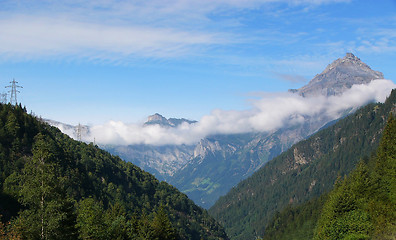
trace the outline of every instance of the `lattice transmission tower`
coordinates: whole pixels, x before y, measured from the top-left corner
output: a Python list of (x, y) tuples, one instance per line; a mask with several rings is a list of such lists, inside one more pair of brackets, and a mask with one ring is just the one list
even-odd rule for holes
[(16, 89), (19, 88), (24, 88), (21, 86), (17, 85), (18, 82), (13, 79), (13, 81), (9, 82), (12, 84), (9, 86), (4, 87), (6, 88), (10, 88), (12, 89), (7, 92), (11, 93), (10, 100), (10, 102), (13, 106), (13, 104), (17, 105), (17, 93), (20, 93), (20, 91)]
[(82, 137), (82, 127), (80, 123), (79, 123), (76, 130), (77, 140), (80, 141), (81, 141)]

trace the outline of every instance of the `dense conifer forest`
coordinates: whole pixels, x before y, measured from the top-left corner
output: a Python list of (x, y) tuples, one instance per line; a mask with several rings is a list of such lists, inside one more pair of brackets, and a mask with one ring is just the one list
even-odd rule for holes
[(396, 163), (396, 119), (392, 116), (388, 121), (379, 147), (376, 153), (370, 157), (363, 158), (349, 175), (338, 179), (332, 191), (298, 206), (289, 206), (280, 212), (277, 212), (267, 225), (264, 240), (275, 239), (291, 239), (300, 240), (313, 239), (317, 240), (326, 239), (395, 239), (396, 235)]
[(198, 239), (227, 239), (223, 229), (206, 211), (196, 205), (183, 194), (165, 182), (160, 182), (151, 175), (143, 171), (134, 165), (123, 161), (119, 158), (99, 149), (97, 146), (76, 141), (26, 112), (25, 107), (0, 104), (0, 212), (1, 216), (0, 239)]
[[(396, 90), (393, 91), (384, 104), (370, 104), (360, 109), (353, 114), (339, 121), (335, 124), (315, 134), (308, 139), (298, 143), (288, 150), (268, 163), (249, 178), (243, 181), (234, 188), (225, 196), (221, 198), (209, 211), (225, 228), (228, 235), (231, 239), (253, 239), (264, 236), (267, 231), (270, 237), (278, 228), (282, 228), (286, 233), (288, 229), (296, 230), (302, 237), (297, 239), (311, 239), (314, 235), (313, 229), (321, 213), (319, 206), (323, 205), (326, 198), (325, 194), (332, 190), (336, 180), (348, 175), (357, 165), (361, 159), (368, 159), (377, 149), (388, 117), (396, 112)], [(293, 228), (290, 222), (298, 223), (298, 228)], [(305, 207), (295, 208), (302, 203)], [(286, 235), (283, 239), (293, 239)], [(313, 231), (308, 232), (303, 229), (311, 229)], [(269, 239), (279, 239), (277, 238), (265, 238)]]
[(315, 231), (314, 240), (331, 239), (395, 239), (396, 235), (396, 119), (391, 116), (385, 129), (376, 155), (368, 160), (362, 160), (357, 166), (355, 170), (341, 181), (336, 182), (335, 188), (331, 191), (325, 203)]

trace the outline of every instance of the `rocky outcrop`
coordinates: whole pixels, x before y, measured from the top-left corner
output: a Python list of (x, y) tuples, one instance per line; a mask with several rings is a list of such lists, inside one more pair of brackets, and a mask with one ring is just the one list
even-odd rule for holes
[(194, 158), (198, 157), (203, 158), (209, 153), (212, 153), (216, 151), (221, 151), (222, 149), (222, 147), (220, 146), (218, 141), (210, 141), (207, 139), (202, 139), (197, 145), (194, 150), (193, 158), (194, 156)]

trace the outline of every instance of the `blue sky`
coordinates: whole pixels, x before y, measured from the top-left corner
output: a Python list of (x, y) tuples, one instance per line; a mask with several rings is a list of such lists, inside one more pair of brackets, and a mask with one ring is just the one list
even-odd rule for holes
[(251, 108), (252, 92), (285, 92), (288, 88), (300, 88), (334, 60), (343, 57), (346, 52), (352, 52), (375, 70), (383, 72), (386, 79), (396, 80), (396, 0), (350, 0), (190, 0), (117, 1), (113, 0), (85, 1), (78, 0), (56, 1), (0, 0), (0, 89), (14, 78), (23, 86), (18, 98), (28, 109), (43, 117), (71, 124), (98, 124), (110, 121), (138, 122), (157, 112), (167, 117), (181, 117), (199, 120), (215, 109), (241, 111)]

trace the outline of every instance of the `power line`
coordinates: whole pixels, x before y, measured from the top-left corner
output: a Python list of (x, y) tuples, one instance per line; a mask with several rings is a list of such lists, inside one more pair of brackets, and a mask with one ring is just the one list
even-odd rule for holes
[(16, 89), (19, 88), (24, 88), (21, 86), (17, 85), (18, 82), (13, 79), (13, 81), (9, 82), (12, 84), (9, 86), (4, 87), (6, 88), (10, 88), (12, 89), (7, 92), (11, 93), (10, 102), (13, 106), (13, 104), (17, 105), (17, 93), (20, 93), (20, 91)]

